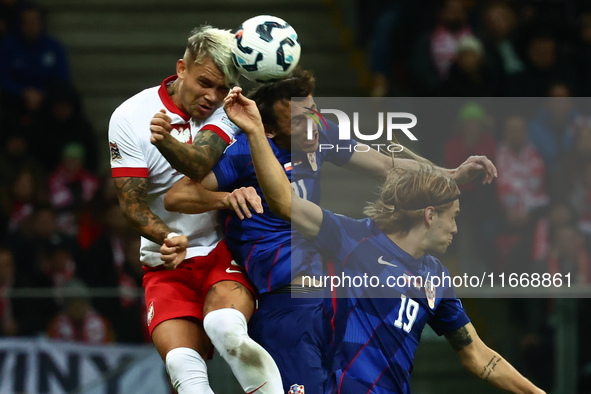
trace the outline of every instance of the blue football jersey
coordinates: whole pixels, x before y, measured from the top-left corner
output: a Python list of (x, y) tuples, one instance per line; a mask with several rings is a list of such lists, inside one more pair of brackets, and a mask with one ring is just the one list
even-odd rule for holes
[[(234, 142), (226, 150), (213, 170), (220, 190), (230, 191), (240, 187), (253, 186), (262, 199), (264, 214), (254, 214), (252, 218), (240, 220), (233, 211), (222, 211), (222, 223), (228, 247), (235, 259), (244, 266), (250, 278), (261, 294), (286, 286), (291, 282), (292, 274), (303, 272), (310, 274), (320, 274), (322, 269), (320, 260), (314, 247), (296, 232), (292, 232), (291, 225), (271, 212), (260, 188), (253, 165), (247, 137), (243, 134), (239, 134)], [(320, 168), (325, 160), (337, 165), (342, 165), (348, 162), (353, 152), (354, 141), (349, 142), (351, 149), (342, 149), (338, 151), (317, 151), (309, 154), (299, 152), (292, 155), (292, 151), (280, 149), (269, 139), (270, 144), (276, 157), (284, 168), (293, 188), (304, 197), (318, 203), (320, 198)], [(320, 131), (319, 138), (320, 143), (335, 143), (338, 136), (338, 125), (328, 122), (328, 131)]]
[[(336, 346), (340, 345), (338, 366), (336, 370), (335, 393), (410, 393), (409, 383), (414, 357), (422, 331), (428, 323), (438, 335), (458, 329), (470, 321), (449, 282), (443, 282), (440, 287), (433, 287), (431, 278), (449, 276), (447, 269), (434, 257), (428, 254), (417, 260), (400, 248), (369, 219), (357, 220), (323, 210), (324, 215), (321, 229), (315, 243), (322, 256), (333, 261), (341, 269), (340, 278), (376, 277), (375, 281), (360, 285), (355, 280), (341, 288), (346, 298), (336, 300), (339, 304), (335, 318), (335, 325), (340, 325), (342, 330), (336, 327)], [(410, 278), (423, 278), (416, 282)]]

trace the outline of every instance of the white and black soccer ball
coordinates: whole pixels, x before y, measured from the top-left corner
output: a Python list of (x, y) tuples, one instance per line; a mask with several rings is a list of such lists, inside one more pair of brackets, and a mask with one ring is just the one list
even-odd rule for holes
[(261, 82), (279, 79), (283, 78), (295, 68), (300, 58), (301, 49), (295, 29), (282, 19), (277, 17), (266, 15), (260, 15), (244, 21), (235, 34), (235, 44), (233, 48), (233, 56), (234, 62), (240, 73), (250, 80)]

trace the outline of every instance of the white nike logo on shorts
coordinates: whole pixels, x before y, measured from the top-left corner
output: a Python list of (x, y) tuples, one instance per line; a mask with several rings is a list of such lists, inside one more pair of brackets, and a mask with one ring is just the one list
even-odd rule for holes
[[(240, 270), (231, 270), (229, 266), (226, 270), (227, 273), (241, 273), (244, 271)], [(233, 266), (240, 267), (240, 265), (233, 260), (231, 262), (232, 267)]]

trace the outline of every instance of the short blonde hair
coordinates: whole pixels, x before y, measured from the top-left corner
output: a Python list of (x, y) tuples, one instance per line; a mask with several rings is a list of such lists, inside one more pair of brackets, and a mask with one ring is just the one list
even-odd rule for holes
[(191, 61), (196, 64), (202, 63), (207, 57), (211, 58), (224, 75), (226, 84), (230, 87), (236, 84), (240, 75), (234, 64), (232, 58), (232, 48), (235, 39), (233, 34), (228, 30), (218, 29), (208, 25), (204, 25), (194, 29), (188, 39), (188, 43), (184, 54), (184, 58), (187, 62)]
[(430, 206), (434, 207), (437, 213), (441, 213), (450, 208), (455, 200), (459, 197), (460, 192), (455, 180), (445, 175), (430, 164), (422, 163), (417, 163), (417, 168), (408, 169), (396, 168), (392, 170), (383, 186), (376, 202), (368, 204), (364, 211), (365, 215), (373, 219), (381, 230), (388, 234), (407, 233), (423, 220), (425, 209)]

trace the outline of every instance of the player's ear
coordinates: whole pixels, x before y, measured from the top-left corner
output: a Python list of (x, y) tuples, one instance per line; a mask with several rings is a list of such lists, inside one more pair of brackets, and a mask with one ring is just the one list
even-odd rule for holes
[(264, 127), (265, 133), (267, 137), (273, 139), (277, 134), (277, 132), (272, 128), (265, 124), (263, 125)]
[(178, 60), (176, 66), (176, 72), (178, 77), (181, 78), (181, 75), (186, 71), (187, 67), (186, 63), (183, 58), (179, 59)]
[(435, 214), (435, 211), (434, 207), (430, 206), (426, 208), (424, 212), (424, 217), (427, 224), (431, 225), (433, 222)]

